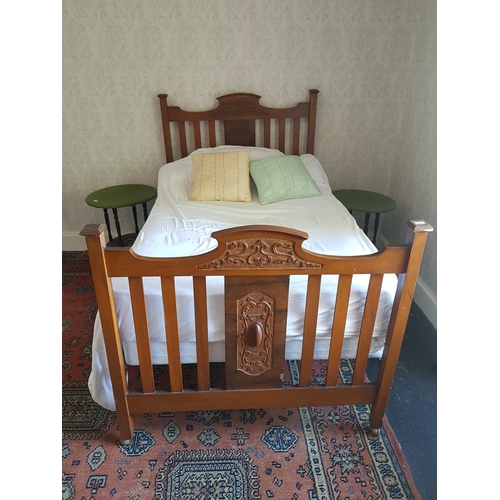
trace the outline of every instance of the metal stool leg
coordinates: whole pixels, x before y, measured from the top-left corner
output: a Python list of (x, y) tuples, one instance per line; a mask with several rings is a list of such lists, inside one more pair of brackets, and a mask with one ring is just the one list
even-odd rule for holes
[(110, 242), (113, 239), (112, 236), (110, 222), (108, 212), (106, 208), (103, 209), (105, 221), (107, 227), (109, 239)]
[(138, 222), (136, 206), (132, 206), (133, 216), (134, 217), (135, 229), (136, 234), (138, 235), (139, 231)]
[(376, 213), (374, 229), (373, 242), (373, 244), (376, 244), (376, 238), (378, 230), (380, 217), (380, 213)]
[(148, 217), (147, 204), (147, 203), (142, 203), (143, 209), (144, 219), (145, 223)]
[(117, 209), (113, 208), (112, 210), (113, 210), (115, 225), (118, 235), (119, 243), (120, 241), (120, 246), (123, 246), (123, 242), (121, 232)]
[(367, 236), (368, 234), (369, 225), (370, 217), (370, 213), (366, 213), (365, 215), (364, 228), (364, 232)]

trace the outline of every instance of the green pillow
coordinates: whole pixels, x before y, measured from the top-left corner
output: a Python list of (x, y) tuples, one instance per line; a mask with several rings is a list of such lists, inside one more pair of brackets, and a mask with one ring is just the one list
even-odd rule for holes
[(251, 176), (256, 185), (258, 191), (259, 201), (263, 205), (285, 200), (311, 197), (320, 195), (321, 192), (305, 166), (299, 156), (291, 155), (279, 155), (251, 161), (249, 166)]

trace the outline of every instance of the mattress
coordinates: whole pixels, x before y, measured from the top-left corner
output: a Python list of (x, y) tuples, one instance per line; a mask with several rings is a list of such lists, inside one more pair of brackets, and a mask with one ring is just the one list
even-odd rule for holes
[[(252, 202), (194, 202), (188, 200), (192, 182), (192, 155), (160, 167), (158, 178), (158, 197), (145, 224), (133, 245), (133, 250), (139, 255), (151, 257), (169, 257), (202, 254), (215, 248), (217, 243), (211, 236), (214, 231), (249, 224), (277, 225), (307, 232), (310, 237), (303, 244), (304, 249), (328, 255), (348, 256), (373, 254), (377, 250), (342, 204), (333, 196), (325, 171), (315, 156), (306, 153), (301, 159), (321, 191), (321, 195), (309, 198), (288, 200), (266, 205), (259, 204), (256, 186), (252, 184)], [(153, 364), (168, 364), (160, 282), (159, 278), (143, 278)], [(290, 276), (285, 359), (299, 359), (301, 353), (307, 276)], [(196, 363), (196, 356), (192, 280), (187, 277), (176, 277), (176, 282), (181, 358), (182, 363)], [(208, 277), (207, 282), (210, 361), (224, 361), (224, 277)], [(95, 324), (93, 344), (92, 372), (89, 381), (89, 387), (94, 400), (106, 408), (113, 410), (114, 404), (106, 359), (99, 314)], [(113, 278), (112, 282), (125, 359), (128, 364), (138, 364), (138, 359), (127, 278)], [(338, 276), (322, 276), (315, 354), (316, 359), (328, 358)], [(368, 274), (353, 277), (342, 356), (349, 359), (355, 356), (369, 278)], [(383, 282), (370, 352), (371, 356), (379, 356), (383, 347), (397, 282), (396, 275), (385, 275)], [(191, 154), (240, 150), (250, 150), (250, 160), (283, 154), (276, 150), (261, 148), (243, 148), (234, 146), (200, 149)]]

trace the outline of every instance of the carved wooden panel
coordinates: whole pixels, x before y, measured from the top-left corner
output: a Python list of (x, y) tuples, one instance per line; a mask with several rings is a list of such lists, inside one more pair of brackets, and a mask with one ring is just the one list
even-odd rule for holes
[(228, 120), (224, 122), (224, 137), (226, 145), (255, 146), (256, 145), (255, 138), (255, 121), (245, 120)]
[(269, 112), (264, 109), (259, 103), (260, 96), (254, 95), (248, 95), (245, 97), (228, 99), (227, 97), (218, 98), (219, 102), (219, 106), (215, 110), (207, 112), (209, 119), (228, 119), (232, 117), (238, 118), (244, 116), (261, 117), (265, 117), (269, 116)]
[(249, 375), (259, 375), (271, 369), (272, 363), (272, 358), (274, 327), (274, 309), (275, 303), (274, 299), (262, 293), (256, 292), (247, 295), (242, 299), (237, 301), (237, 369)]
[(225, 277), (226, 373), (226, 385), (228, 389), (251, 387), (281, 387), (284, 362), (289, 276), (260, 276), (258, 277)]
[(257, 267), (262, 268), (286, 269), (305, 268), (322, 268), (321, 264), (307, 261), (298, 256), (295, 251), (293, 243), (289, 240), (265, 238), (257, 238), (253, 239), (245, 239), (227, 243), (225, 252), (221, 258), (196, 267), (199, 269), (237, 269)]

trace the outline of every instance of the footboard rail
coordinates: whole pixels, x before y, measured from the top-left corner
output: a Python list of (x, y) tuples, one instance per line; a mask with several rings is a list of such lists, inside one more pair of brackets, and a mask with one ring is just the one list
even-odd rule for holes
[[(424, 220), (407, 221), (407, 239), (406, 244), (367, 256), (341, 257), (313, 253), (303, 249), (302, 244), (309, 236), (304, 232), (273, 226), (254, 225), (234, 228), (213, 233), (218, 248), (204, 254), (186, 257), (150, 258), (137, 255), (131, 248), (106, 248), (103, 224), (86, 225), (80, 234), (86, 238), (116, 406), (121, 442), (129, 441), (134, 433), (133, 413), (158, 411), (175, 411), (353, 404), (372, 404), (370, 424), (374, 434), (381, 427), (400, 351), (428, 232), (434, 229)], [(207, 278), (211, 276), (223, 276), (225, 285), (226, 385), (223, 389), (211, 387), (208, 342)], [(289, 280), (292, 275), (307, 275), (307, 295), (299, 378), (298, 383), (285, 385), (283, 381)], [(192, 276), (196, 325), (197, 389), (184, 388), (176, 300), (175, 277)], [(160, 278), (163, 303), (168, 360), (169, 388), (160, 390), (156, 387), (149, 338), (143, 278), (152, 276)], [(111, 280), (114, 276), (128, 278), (138, 353), (141, 389), (132, 389), (127, 383), (127, 368), (123, 354)], [(324, 385), (311, 384), (321, 281), (323, 275), (339, 276), (332, 326), (327, 371)], [(357, 274), (370, 275), (351, 384), (342, 383), (338, 378), (352, 279)], [(398, 284), (377, 381), (372, 383), (365, 382), (365, 374), (384, 274), (398, 274)]]

